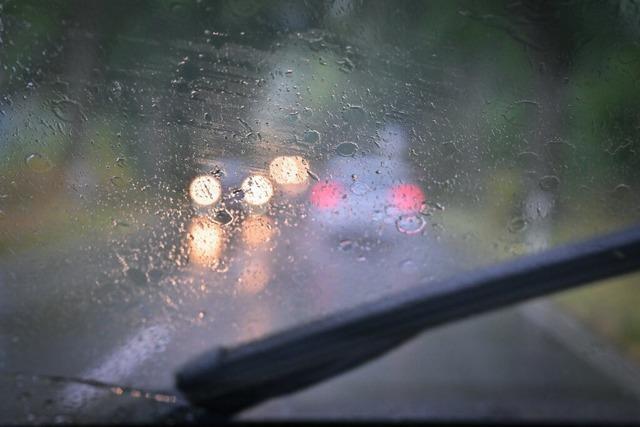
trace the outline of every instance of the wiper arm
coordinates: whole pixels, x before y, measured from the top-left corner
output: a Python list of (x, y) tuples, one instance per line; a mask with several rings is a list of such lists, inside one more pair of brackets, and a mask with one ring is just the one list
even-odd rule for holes
[(477, 271), (470, 272), (345, 311), (251, 342), (230, 348), (219, 348), (201, 355), (183, 367), (177, 374), (177, 387), (192, 403), (218, 415), (229, 416), (271, 398), (297, 391), (360, 365), (390, 350), (426, 329), (540, 296), (640, 269), (640, 226), (627, 230), (520, 258)]

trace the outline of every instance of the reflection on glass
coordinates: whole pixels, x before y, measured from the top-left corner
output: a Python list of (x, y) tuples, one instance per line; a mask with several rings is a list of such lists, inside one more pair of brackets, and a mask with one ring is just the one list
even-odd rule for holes
[(243, 222), (242, 229), (242, 236), (245, 243), (251, 248), (256, 248), (269, 242), (272, 238), (275, 232), (273, 221), (269, 218), (263, 215), (253, 215), (255, 216), (250, 216)]
[(254, 295), (262, 291), (268, 283), (271, 275), (271, 270), (269, 265), (265, 259), (258, 258), (249, 260), (245, 266), (244, 269), (238, 278), (238, 284), (237, 288), (240, 293), (248, 295)]
[(189, 260), (197, 264), (211, 266), (216, 265), (222, 252), (223, 246), (223, 231), (220, 225), (205, 217), (195, 217), (190, 224), (188, 237), (189, 253)]
[(222, 190), (220, 183), (216, 178), (209, 175), (202, 175), (193, 179), (189, 187), (189, 192), (190, 196), (195, 203), (202, 206), (209, 206), (219, 200)]
[(261, 175), (253, 175), (243, 181), (241, 188), (244, 193), (244, 198), (249, 204), (256, 205), (262, 205), (268, 202), (273, 195), (273, 187), (270, 181), (265, 177)]

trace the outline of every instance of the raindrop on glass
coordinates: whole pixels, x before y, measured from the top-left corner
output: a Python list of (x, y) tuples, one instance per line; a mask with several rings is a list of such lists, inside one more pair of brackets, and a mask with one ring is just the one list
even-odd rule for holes
[(363, 195), (371, 191), (370, 187), (365, 183), (361, 182), (354, 182), (350, 187), (351, 192), (356, 195)]
[(344, 142), (339, 144), (336, 148), (336, 152), (341, 156), (346, 157), (350, 157), (354, 156), (358, 149), (358, 145), (352, 142)]
[(413, 260), (409, 259), (405, 260), (400, 263), (400, 269), (403, 273), (408, 274), (416, 274), (419, 270), (417, 265)]
[(213, 221), (221, 225), (226, 225), (231, 223), (234, 219), (233, 215), (229, 212), (228, 211), (223, 209), (224, 210), (219, 210), (215, 212), (215, 214), (213, 218)]
[(318, 131), (314, 130), (309, 130), (305, 131), (303, 136), (304, 142), (309, 143), (318, 143), (320, 140), (320, 134)]
[(620, 184), (615, 187), (615, 188), (613, 192), (614, 197), (618, 199), (622, 199), (626, 197), (630, 192), (631, 191), (631, 187), (629, 185), (625, 184)]
[(426, 223), (423, 217), (419, 215), (408, 215), (406, 216), (402, 216), (396, 220), (396, 227), (399, 232), (406, 234), (411, 235), (420, 233), (425, 227)]
[(40, 153), (32, 153), (25, 158), (25, 162), (28, 168), (32, 171), (36, 173), (45, 173), (49, 171), (52, 167), (51, 161)]
[(518, 233), (523, 231), (526, 229), (527, 223), (526, 219), (522, 217), (513, 217), (509, 223), (508, 227), (508, 231), (512, 233)]
[(347, 239), (340, 241), (338, 247), (341, 251), (349, 251), (354, 248), (354, 243), (350, 240)]
[(551, 175), (550, 175), (542, 177), (539, 181), (539, 186), (542, 190), (547, 191), (552, 191), (558, 188), (560, 181), (558, 177)]
[(124, 180), (124, 179), (119, 176), (114, 176), (110, 178), (110, 182), (113, 186), (118, 187), (123, 187), (125, 183)]
[(349, 106), (343, 113), (343, 118), (348, 122), (354, 125), (362, 124), (366, 120), (367, 114), (365, 110), (360, 106)]

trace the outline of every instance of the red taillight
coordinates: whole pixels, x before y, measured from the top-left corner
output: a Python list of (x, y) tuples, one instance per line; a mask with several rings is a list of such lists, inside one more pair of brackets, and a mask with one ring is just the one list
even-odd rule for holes
[(310, 199), (312, 204), (317, 208), (328, 209), (335, 208), (346, 193), (343, 186), (337, 182), (319, 182), (314, 185), (311, 191)]
[(404, 213), (415, 213), (420, 211), (424, 206), (426, 199), (422, 190), (418, 185), (412, 184), (400, 184), (392, 187), (389, 198), (389, 203)]

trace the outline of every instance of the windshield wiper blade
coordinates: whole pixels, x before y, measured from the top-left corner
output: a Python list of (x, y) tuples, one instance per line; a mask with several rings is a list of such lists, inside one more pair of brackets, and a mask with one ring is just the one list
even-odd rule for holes
[(640, 226), (570, 245), (560, 247), (447, 279), (313, 321), (258, 340), (230, 348), (218, 348), (201, 355), (184, 366), (176, 375), (177, 387), (191, 403), (220, 416), (230, 416), (266, 400), (302, 389), (358, 366), (396, 347), (426, 329), (530, 299), (640, 269)]

